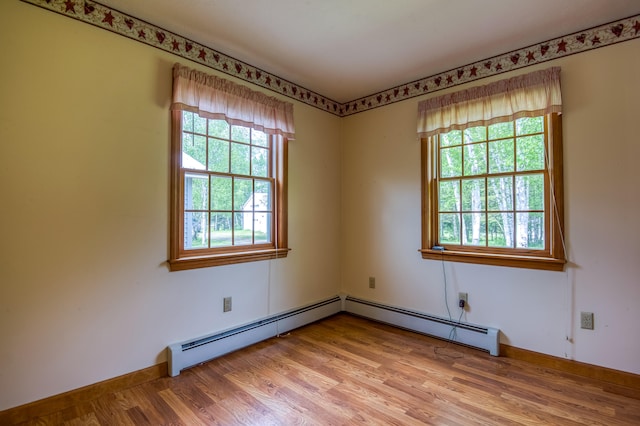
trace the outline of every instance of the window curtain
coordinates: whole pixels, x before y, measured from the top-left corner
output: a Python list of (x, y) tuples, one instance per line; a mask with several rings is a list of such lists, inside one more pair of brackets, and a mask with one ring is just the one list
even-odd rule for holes
[(561, 113), (560, 67), (554, 67), (489, 84), (425, 100), (419, 103), (418, 110), (418, 133), (420, 137), (428, 137), (465, 127), (484, 126), (496, 123), (511, 121), (524, 117), (532, 117), (552, 113)]
[(251, 127), (269, 134), (281, 135), (289, 139), (294, 139), (295, 135), (293, 115), (293, 105), (221, 78), (194, 70), (176, 63), (173, 69), (173, 96), (171, 109), (194, 112), (205, 118), (226, 120), (229, 124)]

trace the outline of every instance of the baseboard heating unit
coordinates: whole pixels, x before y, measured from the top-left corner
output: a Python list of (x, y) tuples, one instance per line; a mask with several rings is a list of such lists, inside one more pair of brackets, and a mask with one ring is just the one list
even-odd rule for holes
[[(444, 318), (429, 315), (418, 312), (377, 303), (347, 296), (345, 300), (344, 310), (349, 313), (382, 322), (402, 328), (462, 344), (487, 351), (494, 356), (499, 356), (499, 330), (495, 328), (484, 327), (466, 323), (460, 323)], [(455, 333), (451, 332), (455, 326)]]
[(168, 346), (168, 364), (170, 376), (176, 376), (184, 369), (193, 366), (239, 349), (259, 342), (340, 312), (342, 308), (342, 299), (336, 295), (335, 297), (290, 311), (278, 314), (238, 327), (215, 334), (175, 344)]

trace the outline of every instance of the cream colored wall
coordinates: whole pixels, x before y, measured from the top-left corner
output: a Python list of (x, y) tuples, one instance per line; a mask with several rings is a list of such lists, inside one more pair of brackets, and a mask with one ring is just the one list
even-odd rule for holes
[[(640, 107), (640, 40), (634, 40), (518, 71), (522, 73), (555, 65), (562, 67), (563, 114), (565, 168), (566, 238), (571, 262), (565, 272), (551, 272), (422, 260), (417, 251), (420, 247), (420, 149), (416, 134), (417, 103), (426, 97), (413, 99), (349, 117), (343, 120), (342, 147), (342, 291), (355, 296), (434, 314), (446, 316), (443, 267), (446, 273), (449, 306), (453, 317), (457, 318), (460, 312), (456, 304), (458, 291), (469, 292), (469, 311), (462, 317), (465, 321), (500, 328), (503, 343), (543, 353), (640, 374), (640, 342), (638, 331), (640, 320), (640, 244), (638, 166), (640, 147), (638, 122)], [(595, 312), (595, 331), (579, 329), (579, 311)], [(376, 276), (376, 289), (368, 289), (368, 276)], [(470, 85), (477, 85), (516, 74), (510, 73)]]
[[(297, 140), (290, 142), (289, 193), (289, 241), (293, 250), (286, 259), (171, 273), (164, 264), (168, 256), (169, 116), (172, 66), (177, 57), (94, 27), (14, 0), (0, 2), (0, 38), (3, 42), (3, 58), (0, 74), (0, 256), (0, 410), (104, 380), (164, 361), (167, 344), (230, 327), (339, 293), (340, 163), (339, 118), (302, 104), (295, 103)], [(222, 314), (222, 298), (233, 296), (233, 312)]]

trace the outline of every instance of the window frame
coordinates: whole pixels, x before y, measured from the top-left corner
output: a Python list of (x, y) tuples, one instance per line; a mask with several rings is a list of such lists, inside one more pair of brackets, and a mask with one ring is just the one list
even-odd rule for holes
[(170, 256), (168, 263), (171, 271), (175, 271), (265, 260), (288, 257), (287, 207), (288, 196), (287, 192), (288, 182), (287, 172), (288, 168), (288, 141), (286, 137), (268, 134), (271, 151), (270, 165), (274, 182), (273, 207), (273, 223), (272, 242), (255, 244), (190, 250), (184, 250), (184, 182), (185, 170), (191, 170), (182, 168), (182, 124), (183, 110), (171, 110), (171, 117), (172, 132), (171, 136), (170, 239), (169, 248)]
[[(422, 172), (421, 183), (422, 205), (422, 246), (420, 250), (423, 259), (445, 260), (457, 262), (558, 271), (562, 271), (566, 262), (563, 237), (564, 231), (563, 159), (561, 114), (553, 113), (544, 115), (546, 133), (545, 142), (546, 162), (546, 181), (550, 183), (545, 186), (545, 208), (545, 223), (547, 247), (543, 250), (538, 250), (515, 248), (496, 248), (480, 246), (467, 246), (440, 244), (438, 228), (438, 176), (435, 151), (437, 147), (436, 137), (421, 138), (421, 168)], [(444, 250), (433, 248), (438, 246), (444, 247)]]

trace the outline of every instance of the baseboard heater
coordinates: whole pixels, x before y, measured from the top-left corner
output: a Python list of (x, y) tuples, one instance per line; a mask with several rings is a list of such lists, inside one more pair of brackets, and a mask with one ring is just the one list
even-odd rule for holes
[[(444, 318), (429, 315), (418, 312), (377, 303), (347, 296), (345, 300), (344, 309), (347, 312), (402, 328), (462, 344), (487, 351), (494, 356), (499, 356), (499, 329), (484, 327), (466, 323), (460, 323)], [(451, 332), (455, 326), (455, 333)]]
[(342, 299), (336, 296), (326, 300), (283, 313), (277, 314), (248, 324), (211, 335), (175, 344), (168, 346), (168, 364), (170, 376), (176, 376), (182, 370), (256, 343), (335, 314), (342, 310)]

